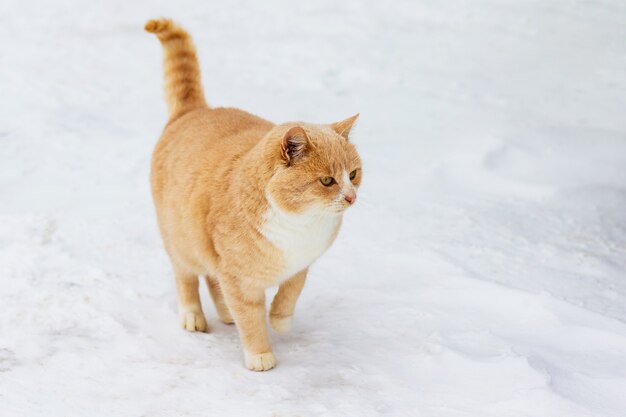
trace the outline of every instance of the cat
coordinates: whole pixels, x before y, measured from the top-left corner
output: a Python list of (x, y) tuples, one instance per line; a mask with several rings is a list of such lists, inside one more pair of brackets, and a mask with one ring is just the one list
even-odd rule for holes
[(355, 147), (349, 140), (349, 134), (358, 114), (337, 123), (319, 124), (292, 122), (277, 125), (239, 109), (210, 107), (206, 102), (201, 84), (199, 65), (190, 35), (170, 19), (157, 19), (146, 22), (145, 30), (158, 36), (164, 50), (165, 88), (169, 119), (154, 150), (151, 167), (151, 186), (160, 231), (175, 274), (181, 324), (188, 331), (209, 331), (199, 298), (199, 276), (204, 276), (219, 317), (225, 323), (235, 323), (243, 346), (245, 367), (257, 371), (269, 370), (276, 365), (266, 325), (265, 289), (278, 284), (279, 289), (271, 304), (268, 321), (274, 330), (281, 332), (290, 330), (296, 302), (304, 285), (309, 266), (326, 251), (337, 236), (344, 211), (355, 202), (362, 175), (361, 161)]

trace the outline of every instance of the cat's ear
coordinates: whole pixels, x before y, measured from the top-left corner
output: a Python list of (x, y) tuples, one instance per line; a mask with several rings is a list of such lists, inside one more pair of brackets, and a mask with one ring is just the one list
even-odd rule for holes
[(281, 145), (281, 152), (283, 160), (287, 165), (291, 165), (293, 161), (303, 157), (306, 151), (307, 145), (309, 140), (307, 135), (303, 128), (299, 126), (295, 126), (288, 130), (283, 137)]
[(349, 136), (350, 131), (354, 123), (357, 119), (359, 117), (359, 113), (358, 113), (342, 121), (331, 124), (331, 128), (337, 133), (342, 136), (347, 140)]

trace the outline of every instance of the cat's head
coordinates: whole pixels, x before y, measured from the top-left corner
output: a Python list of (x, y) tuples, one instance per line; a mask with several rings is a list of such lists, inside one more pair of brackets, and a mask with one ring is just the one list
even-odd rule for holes
[(358, 114), (342, 121), (328, 125), (317, 125), (302, 123), (293, 123), (277, 126), (274, 130), (272, 145), (277, 161), (277, 168), (267, 187), (268, 196), (280, 209), (294, 214), (311, 212), (332, 215), (339, 215), (356, 201), (358, 188), (362, 178), (362, 170), (361, 161), (355, 146), (349, 139), (349, 134)]

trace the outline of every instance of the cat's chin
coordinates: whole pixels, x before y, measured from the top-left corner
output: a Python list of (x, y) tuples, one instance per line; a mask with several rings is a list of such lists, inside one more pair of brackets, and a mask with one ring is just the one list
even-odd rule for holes
[(324, 210), (324, 212), (319, 214), (315, 217), (318, 219), (338, 219), (342, 217), (344, 213), (345, 210), (341, 210), (327, 209), (328, 210)]
[(345, 211), (345, 208), (325, 207), (316, 208), (303, 211), (299, 213), (301, 216), (313, 218), (331, 218), (338, 217), (342, 216)]
[(338, 209), (333, 209), (329, 210), (329, 215), (339, 216), (343, 215), (346, 210), (346, 208), (336, 208)]
[(345, 211), (347, 207), (344, 207), (340, 205), (331, 204), (329, 205), (322, 206), (310, 210), (309, 213), (314, 213), (319, 216), (326, 217), (334, 217), (341, 216)]
[(346, 210), (346, 209), (351, 206), (344, 204), (332, 204), (326, 207), (325, 206), (325, 211), (329, 213), (329, 215), (333, 215), (338, 216), (342, 215)]

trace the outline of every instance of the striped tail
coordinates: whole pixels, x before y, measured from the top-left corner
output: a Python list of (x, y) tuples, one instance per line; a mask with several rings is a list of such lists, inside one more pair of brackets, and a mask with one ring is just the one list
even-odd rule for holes
[(171, 120), (197, 108), (208, 107), (205, 100), (200, 80), (200, 70), (195, 48), (190, 35), (182, 28), (169, 19), (162, 18), (150, 20), (144, 25), (146, 31), (157, 35), (164, 49), (164, 69), (166, 98), (169, 114)]

